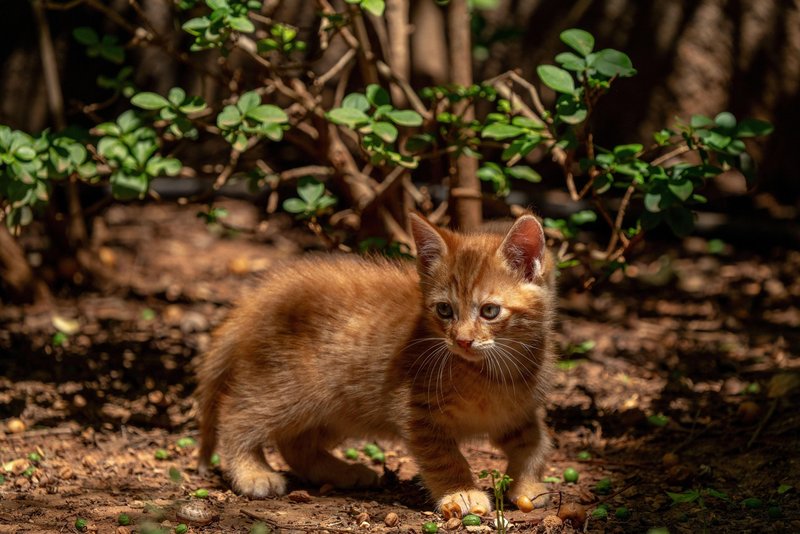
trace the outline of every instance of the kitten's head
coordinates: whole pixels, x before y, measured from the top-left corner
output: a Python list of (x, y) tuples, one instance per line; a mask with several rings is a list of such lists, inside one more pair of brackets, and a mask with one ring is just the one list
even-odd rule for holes
[(417, 263), (428, 327), (436, 335), (441, 335), (451, 352), (469, 361), (478, 362), (485, 360), (505, 361), (505, 365), (515, 364), (520, 369), (539, 364), (538, 354), (543, 349), (550, 326), (553, 304), (553, 265), (547, 253), (542, 226), (535, 217), (528, 215), (518, 218), (505, 235), (491, 234), (459, 234), (436, 228), (421, 217), (411, 215), (412, 230), (417, 249)]

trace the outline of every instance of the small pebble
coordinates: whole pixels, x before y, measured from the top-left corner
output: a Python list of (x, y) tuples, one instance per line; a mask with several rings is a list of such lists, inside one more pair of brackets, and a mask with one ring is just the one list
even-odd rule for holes
[(214, 514), (210, 506), (203, 501), (195, 500), (184, 502), (177, 511), (177, 519), (182, 522), (198, 525), (206, 525), (212, 522), (214, 518)]
[(356, 518), (356, 523), (360, 525), (363, 523), (368, 522), (370, 519), (370, 515), (366, 512), (361, 512)]
[(17, 418), (10, 418), (6, 424), (7, 429), (9, 433), (16, 434), (24, 432), (26, 429), (26, 425), (21, 419)]
[(291, 501), (297, 503), (308, 503), (313, 500), (306, 490), (297, 490), (289, 493), (287, 497)]
[(399, 521), (399, 518), (397, 514), (393, 512), (389, 512), (385, 517), (384, 520), (384, 524), (388, 527), (392, 527), (397, 525)]
[(460, 528), (462, 524), (460, 519), (455, 517), (452, 517), (446, 522), (445, 527), (448, 530), (456, 530)]

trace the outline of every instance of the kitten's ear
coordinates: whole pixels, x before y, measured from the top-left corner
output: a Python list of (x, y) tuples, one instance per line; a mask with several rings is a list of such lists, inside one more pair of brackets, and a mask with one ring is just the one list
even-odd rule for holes
[(444, 256), (447, 251), (447, 245), (442, 235), (437, 228), (421, 216), (412, 212), (409, 216), (413, 236), (417, 251), (417, 255), (418, 267), (421, 274), (430, 274), (433, 266)]
[(521, 273), (527, 282), (531, 282), (542, 273), (545, 248), (545, 237), (542, 226), (534, 216), (526, 215), (517, 219), (507, 234), (498, 251), (511, 269)]

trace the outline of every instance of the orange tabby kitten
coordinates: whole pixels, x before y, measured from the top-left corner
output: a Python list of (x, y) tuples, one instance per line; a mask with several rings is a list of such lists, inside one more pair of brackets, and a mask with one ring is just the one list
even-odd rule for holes
[[(519, 218), (505, 236), (488, 234), (464, 235), (442, 230), (415, 215), (411, 219), (418, 255), (415, 273), (414, 264), (347, 256), (315, 257), (297, 261), (274, 271), (253, 294), (248, 295), (217, 332), (212, 350), (200, 361), (198, 395), (202, 443), (200, 465), (205, 470), (218, 439), (224, 472), (237, 492), (254, 498), (286, 493), (286, 479), (267, 464), (262, 450), (266, 444), (274, 444), (295, 473), (313, 484), (329, 483), (344, 488), (377, 484), (379, 475), (364, 465), (347, 463), (328, 451), (345, 437), (402, 438), (417, 462), (424, 482), (440, 508), (458, 504), (461, 510), (492, 510), (488, 495), (480, 489), (457, 445), (465, 439), (486, 434), (509, 457), (506, 471), (514, 480), (508, 495), (513, 501), (523, 495), (532, 499), (547, 489), (539, 481), (550, 442), (543, 421), (543, 399), (552, 358), (551, 326), (554, 312), (554, 268), (540, 223), (532, 215)], [(542, 496), (534, 503), (543, 507), (547, 500)]]

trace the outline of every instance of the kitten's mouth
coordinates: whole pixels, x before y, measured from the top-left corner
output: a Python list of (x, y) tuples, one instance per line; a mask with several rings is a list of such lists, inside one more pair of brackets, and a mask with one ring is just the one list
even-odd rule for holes
[(450, 351), (460, 357), (468, 361), (473, 362), (479, 362), (483, 360), (483, 356), (482, 352), (478, 349), (474, 348), (465, 348), (454, 346), (450, 346)]

